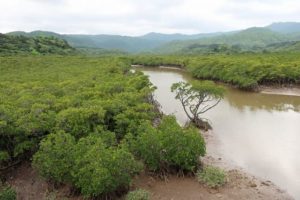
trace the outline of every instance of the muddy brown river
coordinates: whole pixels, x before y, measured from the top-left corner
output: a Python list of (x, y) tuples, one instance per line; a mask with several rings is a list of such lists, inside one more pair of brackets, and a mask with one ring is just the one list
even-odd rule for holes
[[(287, 95), (279, 95), (245, 92), (234, 88), (226, 87), (226, 93), (225, 97), (219, 105), (202, 116), (209, 119), (213, 127), (213, 133), (218, 143), (215, 150), (223, 157), (234, 165), (242, 168), (246, 171), (254, 175), (271, 181), (289, 193), (296, 199), (300, 199), (300, 97)], [(179, 101), (174, 98), (175, 94), (171, 93), (170, 88), (173, 83), (181, 81), (188, 81), (192, 79), (186, 72), (177, 69), (165, 68), (150, 68), (141, 67), (137, 68), (149, 76), (150, 80), (157, 88), (155, 92), (155, 97), (162, 107), (162, 111), (166, 114), (174, 114), (179, 122), (184, 125), (187, 119)]]

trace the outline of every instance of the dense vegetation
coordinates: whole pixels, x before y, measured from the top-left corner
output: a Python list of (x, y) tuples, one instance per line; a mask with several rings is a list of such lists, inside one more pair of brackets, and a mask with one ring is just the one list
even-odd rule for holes
[(205, 145), (203, 139), (197, 130), (191, 127), (187, 128), (181, 128), (173, 117), (164, 117), (158, 127), (152, 125), (153, 120), (160, 117), (152, 101), (152, 93), (154, 89), (146, 76), (139, 72), (130, 72), (130, 64), (127, 59), (114, 57), (93, 58), (68, 56), (64, 57), (54, 56), (31, 56), (19, 57), (0, 57), (0, 166), (2, 170), (14, 164), (27, 160), (33, 156), (33, 166), (46, 178), (56, 183), (69, 184), (80, 191), (84, 196), (91, 197), (116, 194), (128, 190), (132, 177), (140, 172), (143, 168), (142, 162), (149, 171), (196, 171), (198, 164), (198, 158), (205, 154)]
[(32, 55), (47, 54), (57, 54), (62, 55), (71, 54), (76, 52), (74, 48), (69, 45), (65, 40), (59, 39), (55, 37), (45, 37), (41, 36), (33, 37), (28, 37), (20, 35), (21, 36), (16, 36), (0, 34), (0, 55), (26, 54)]
[(289, 53), (276, 53), (254, 54), (238, 54), (228, 55), (220, 54), (216, 55), (180, 56), (175, 55), (173, 56), (148, 56), (144, 55), (132, 57), (132, 64), (140, 64), (150, 66), (171, 65), (184, 68), (190, 72), (195, 77), (201, 79), (208, 79), (226, 82), (237, 86), (244, 89), (256, 89), (258, 85), (267, 84), (296, 84), (300, 82), (300, 54), (288, 52)]
[(197, 166), (197, 159), (200, 155), (204, 157), (206, 150), (204, 141), (202, 137), (200, 137), (199, 132), (194, 127), (181, 128), (176, 121), (175, 117), (169, 116), (163, 118), (161, 123), (157, 128), (153, 128), (149, 123), (145, 123), (139, 127), (139, 133), (137, 137), (133, 137), (132, 135), (128, 135), (127, 138), (129, 149), (139, 158), (144, 161), (144, 162), (151, 171), (159, 171), (164, 172), (173, 169), (183, 171), (194, 171)]

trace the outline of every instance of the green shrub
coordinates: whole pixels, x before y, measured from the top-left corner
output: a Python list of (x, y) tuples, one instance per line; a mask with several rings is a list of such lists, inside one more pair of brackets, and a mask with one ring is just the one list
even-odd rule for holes
[(181, 128), (176, 121), (175, 117), (171, 116), (167, 116), (162, 119), (161, 123), (157, 129), (153, 128), (150, 123), (146, 123), (141, 126), (138, 131), (140, 133), (136, 140), (134, 137), (127, 137), (129, 147), (134, 154), (141, 159), (142, 159), (149, 169), (153, 171), (158, 171), (168, 169), (173, 169), (191, 171), (195, 170), (197, 166), (199, 157), (205, 155), (205, 144), (204, 140), (198, 130), (192, 127), (188, 128)]
[(139, 190), (132, 191), (127, 194), (126, 199), (127, 200), (149, 200), (150, 198), (150, 192), (147, 191), (142, 189), (137, 189)]
[(204, 167), (203, 170), (197, 172), (197, 177), (198, 181), (203, 183), (207, 185), (208, 187), (213, 188), (217, 188), (224, 185), (226, 182), (227, 176), (225, 171), (219, 168), (211, 166), (206, 166), (208, 167)]
[(4, 186), (2, 189), (0, 186), (0, 200), (15, 200), (17, 199), (17, 195), (15, 190), (9, 186)]
[(90, 132), (93, 132), (98, 125), (103, 124), (104, 118), (104, 110), (100, 107), (92, 107), (88, 108), (69, 108), (60, 112), (57, 117), (57, 128), (71, 134), (77, 138), (79, 138), (85, 136)]
[(124, 148), (120, 148), (108, 147), (103, 142), (101, 138), (95, 135), (91, 135), (87, 137), (80, 139), (75, 149), (75, 164), (72, 171), (73, 181), (76, 187), (80, 189), (82, 194), (88, 197), (94, 197), (106, 194), (117, 191), (117, 190), (126, 188), (130, 185), (132, 177), (139, 172), (142, 168), (140, 164), (135, 161), (133, 155)]
[(161, 164), (161, 159), (162, 144), (159, 137), (157, 130), (149, 123), (144, 123), (138, 128), (138, 132), (141, 134), (136, 138), (130, 134), (126, 135), (127, 143), (129, 146), (129, 148), (133, 154), (135, 154), (138, 158), (142, 159), (144, 163), (145, 163), (149, 170), (153, 171), (157, 171), (160, 170)]
[(33, 167), (37, 168), (42, 176), (57, 182), (63, 182), (71, 180), (70, 170), (74, 163), (72, 152), (74, 151), (75, 141), (74, 137), (67, 133), (60, 131), (60, 132), (49, 134), (46, 138), (41, 141), (39, 151), (34, 155), (33, 160)]

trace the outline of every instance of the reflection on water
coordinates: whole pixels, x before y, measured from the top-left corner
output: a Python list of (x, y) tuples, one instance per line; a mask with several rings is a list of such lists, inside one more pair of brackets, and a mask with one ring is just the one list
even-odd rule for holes
[[(222, 153), (224, 157), (232, 161), (237, 165), (256, 175), (270, 180), (286, 190), (297, 199), (300, 199), (300, 146), (297, 144), (300, 143), (300, 97), (293, 96), (275, 95), (245, 92), (231, 88), (227, 88), (227, 92), (223, 101), (215, 108), (206, 113), (204, 117), (209, 118), (212, 123), (214, 133), (220, 142), (217, 151)], [(170, 90), (171, 85), (176, 82), (192, 80), (189, 75), (179, 70), (160, 68), (140, 68), (145, 74), (149, 75), (151, 82), (158, 88), (155, 93), (155, 96), (162, 106), (162, 110), (167, 114), (175, 114), (179, 122), (184, 123), (187, 119), (179, 101), (175, 100), (174, 95)]]
[(252, 110), (262, 110), (260, 109), (271, 111), (275, 110), (278, 111), (282, 111), (293, 110), (299, 112), (300, 110), (300, 98), (295, 96), (280, 95), (276, 95), (259, 93), (241, 91), (237, 89), (229, 88), (227, 88), (227, 92), (226, 99), (232, 106), (242, 110), (247, 108), (247, 107), (251, 109)]

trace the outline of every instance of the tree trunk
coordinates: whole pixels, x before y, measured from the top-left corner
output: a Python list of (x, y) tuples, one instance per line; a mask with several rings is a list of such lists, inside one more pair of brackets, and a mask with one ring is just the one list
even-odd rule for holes
[(194, 118), (192, 121), (196, 126), (202, 130), (206, 130), (205, 131), (212, 129), (212, 127), (208, 122), (203, 120), (199, 118)]

